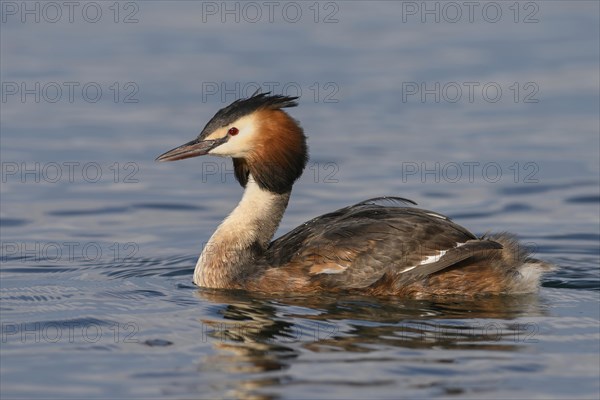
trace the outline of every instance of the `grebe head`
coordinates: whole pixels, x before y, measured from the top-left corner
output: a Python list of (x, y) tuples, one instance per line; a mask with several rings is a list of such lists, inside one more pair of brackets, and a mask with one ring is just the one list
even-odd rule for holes
[(204, 155), (213, 155), (233, 158), (236, 179), (245, 187), (251, 174), (260, 187), (275, 193), (284, 193), (290, 191), (293, 184), (301, 175), (307, 161), (307, 149), (305, 136), (298, 122), (289, 116), (282, 108), (297, 106), (297, 97), (290, 97), (265, 93), (255, 94), (249, 98), (237, 100), (228, 106), (218, 111), (206, 125), (197, 138), (159, 156), (156, 161), (172, 161)]

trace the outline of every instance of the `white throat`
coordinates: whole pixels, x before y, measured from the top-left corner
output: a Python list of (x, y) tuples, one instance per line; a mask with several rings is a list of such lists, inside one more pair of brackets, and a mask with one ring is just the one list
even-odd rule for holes
[(247, 266), (256, 262), (256, 257), (266, 250), (280, 222), (287, 205), (291, 192), (280, 194), (261, 189), (251, 175), (249, 177), (244, 194), (238, 205), (220, 225), (211, 237), (202, 252), (197, 262), (194, 273), (194, 283), (199, 286), (216, 288), (223, 287), (230, 287), (244, 277), (240, 275), (253, 269)]

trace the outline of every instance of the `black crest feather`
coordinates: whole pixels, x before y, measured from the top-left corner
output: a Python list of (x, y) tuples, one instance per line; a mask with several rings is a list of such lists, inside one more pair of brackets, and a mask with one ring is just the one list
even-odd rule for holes
[(271, 95), (270, 92), (262, 93), (256, 93), (246, 99), (238, 99), (226, 107), (220, 109), (206, 125), (199, 136), (200, 139), (221, 127), (225, 126), (242, 117), (261, 109), (279, 109), (283, 108), (294, 107), (298, 105), (297, 101), (298, 97), (294, 97), (279, 95)]

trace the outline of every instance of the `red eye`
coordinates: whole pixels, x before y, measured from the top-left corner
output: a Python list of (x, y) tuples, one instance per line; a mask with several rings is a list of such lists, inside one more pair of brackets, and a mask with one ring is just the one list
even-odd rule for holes
[(228, 132), (229, 135), (234, 136), (238, 134), (239, 132), (239, 130), (235, 127), (233, 127), (229, 129)]

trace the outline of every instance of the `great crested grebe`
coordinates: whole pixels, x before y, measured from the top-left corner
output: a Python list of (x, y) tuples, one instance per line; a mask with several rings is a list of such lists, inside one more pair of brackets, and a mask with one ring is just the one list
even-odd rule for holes
[(552, 269), (551, 265), (529, 257), (510, 234), (501, 234), (479, 238), (441, 214), (413, 207), (410, 200), (390, 197), (375, 198), (314, 218), (276, 240), (270, 242), (286, 209), (294, 182), (300, 177), (308, 160), (306, 138), (300, 124), (281, 109), (296, 106), (297, 97), (254, 93), (250, 98), (238, 100), (217, 112), (204, 128), (197, 138), (158, 157), (157, 161), (173, 161), (207, 154), (232, 158), (236, 180), (246, 189), (238, 205), (216, 230), (203, 250), (196, 264), (193, 280), (196, 285), (211, 288), (241, 289), (271, 293), (288, 292), (340, 291), (374, 295), (390, 295), (418, 298), (441, 295), (465, 295), (515, 293), (529, 293), (537, 290), (542, 272)]

